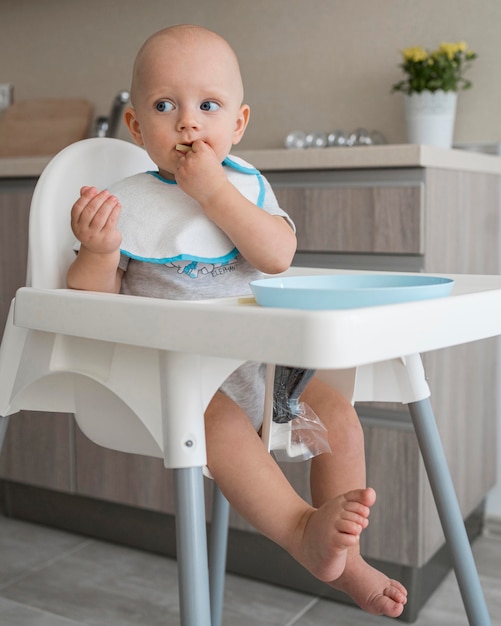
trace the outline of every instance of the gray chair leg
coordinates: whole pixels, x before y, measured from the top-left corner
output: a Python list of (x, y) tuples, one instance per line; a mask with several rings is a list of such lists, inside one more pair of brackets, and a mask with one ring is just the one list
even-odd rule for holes
[(174, 469), (174, 482), (176, 517), (176, 536), (181, 626), (211, 626), (208, 563), (203, 476), (201, 467)]
[(223, 613), (225, 578), (228, 532), (230, 505), (214, 481), (213, 496), (212, 519), (210, 534), (209, 553), (209, 572), (210, 588), (211, 618), (212, 626), (221, 626)]
[(408, 404), (410, 411), (419, 445), (448, 547), (451, 553), (454, 568), (470, 626), (490, 626), (491, 622), (468, 538), (457, 499), (454, 487), (429, 398)]

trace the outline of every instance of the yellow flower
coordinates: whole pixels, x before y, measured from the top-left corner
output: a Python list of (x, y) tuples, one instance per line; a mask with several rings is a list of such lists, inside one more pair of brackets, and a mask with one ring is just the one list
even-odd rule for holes
[(411, 47), (402, 50), (402, 55), (405, 61), (420, 62), (426, 60), (428, 54), (424, 48), (417, 46)]
[(400, 66), (406, 77), (392, 86), (392, 91), (400, 91), (407, 94), (441, 90), (446, 91), (457, 91), (461, 89), (467, 89), (471, 87), (471, 81), (467, 80), (464, 76), (477, 56), (467, 45), (465, 41), (456, 42), (442, 42), (437, 49), (430, 51), (420, 46), (409, 47), (401, 50), (402, 60)]
[(465, 41), (461, 41), (456, 43), (449, 43), (445, 42), (441, 43), (438, 49), (435, 54), (445, 54), (450, 60), (459, 52), (465, 52), (467, 49), (467, 45)]

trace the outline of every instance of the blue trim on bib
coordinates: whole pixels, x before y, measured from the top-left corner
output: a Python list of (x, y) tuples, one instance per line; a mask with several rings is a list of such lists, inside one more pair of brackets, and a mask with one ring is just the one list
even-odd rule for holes
[[(228, 156), (223, 160), (222, 165), (227, 166), (239, 172), (250, 175), (253, 175), (257, 177), (259, 188), (259, 192), (256, 204), (259, 208), (263, 208), (266, 192), (266, 190), (263, 177), (259, 170), (251, 166), (249, 167), (241, 165)], [(147, 171), (146, 173), (151, 175), (162, 182), (173, 185), (177, 185), (177, 182), (163, 177), (157, 171)]]
[(177, 185), (177, 182), (169, 179), (167, 179), (161, 176), (158, 171), (147, 171), (146, 173), (151, 175), (161, 181), (168, 184)]
[(263, 177), (259, 172), (257, 175), (259, 186), (259, 193), (258, 198), (256, 202), (256, 204), (259, 208), (263, 208), (263, 205), (266, 193), (266, 190)]
[(223, 160), (222, 164), (230, 167), (234, 169), (243, 173), (248, 174), (258, 175), (261, 173), (257, 169), (251, 166), (249, 167), (243, 165), (235, 161), (228, 156)]
[(259, 187), (259, 192), (256, 204), (259, 208), (263, 208), (264, 200), (265, 200), (266, 190), (263, 177), (259, 170), (251, 166), (245, 166), (233, 160), (228, 156), (223, 160), (222, 164), (227, 166), (239, 172), (250, 175), (254, 175), (257, 178)]
[(168, 257), (160, 259), (158, 258), (151, 258), (139, 256), (120, 248), (120, 253), (132, 259), (139, 261), (157, 264), (162, 264), (173, 263), (177, 261), (190, 261), (202, 263), (209, 263), (213, 264), (220, 263), (228, 263), (238, 256), (239, 252), (236, 247), (226, 255), (219, 257), (199, 257), (187, 254), (181, 254), (174, 257)]

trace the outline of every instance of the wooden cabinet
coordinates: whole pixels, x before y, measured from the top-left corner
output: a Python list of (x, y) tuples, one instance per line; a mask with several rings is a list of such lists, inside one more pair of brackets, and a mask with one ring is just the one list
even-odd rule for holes
[(352, 181), (330, 180), (329, 172), (315, 172), (306, 176), (307, 182), (288, 184), (287, 175), (275, 176), (278, 180), (274, 184), (274, 190), (281, 206), (285, 208), (295, 223), (297, 228), (298, 250), (302, 252), (377, 254), (423, 254), (423, 226), (424, 222), (423, 207), (423, 182), (416, 177), (402, 177), (400, 172), (395, 172), (392, 181), (358, 185)]

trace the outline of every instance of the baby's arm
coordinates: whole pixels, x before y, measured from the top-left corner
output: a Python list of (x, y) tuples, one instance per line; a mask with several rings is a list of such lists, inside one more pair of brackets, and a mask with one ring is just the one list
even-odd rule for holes
[(284, 271), (289, 267), (296, 249), (296, 237), (291, 227), (283, 217), (269, 214), (245, 198), (228, 179), (222, 167), (211, 148), (201, 140), (192, 145), (192, 150), (180, 159), (176, 177), (179, 186), (200, 203), (207, 216), (223, 230), (250, 264), (260, 271), (272, 274)]
[(120, 256), (121, 235), (117, 228), (117, 224), (120, 211), (120, 205), (117, 199), (105, 190), (100, 192), (94, 187), (83, 187), (79, 198), (72, 207), (71, 216), (71, 226), (74, 234), (81, 244), (80, 251), (67, 272), (67, 284), (69, 288), (93, 291), (113, 292), (118, 293), (120, 289), (122, 272), (118, 267)]

